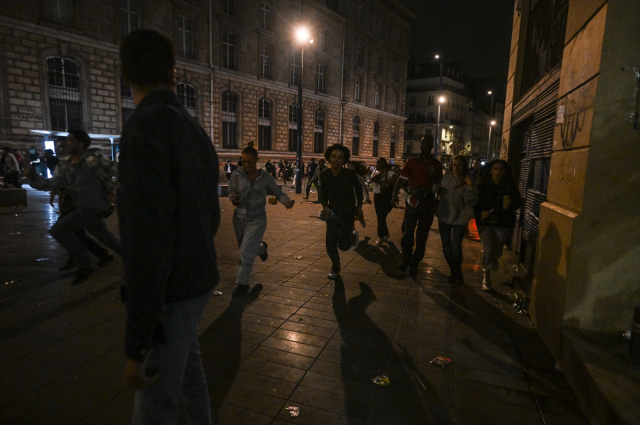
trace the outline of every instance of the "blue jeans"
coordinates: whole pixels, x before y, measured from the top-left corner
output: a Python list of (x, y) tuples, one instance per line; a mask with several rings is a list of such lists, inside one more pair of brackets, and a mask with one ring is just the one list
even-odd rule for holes
[[(434, 218), (434, 213), (430, 207), (426, 205), (418, 205), (416, 208), (406, 205), (404, 219), (404, 228), (405, 232), (401, 239), (401, 244), (403, 259), (403, 263), (408, 265), (411, 264), (415, 266), (419, 264), (424, 257), (430, 229)], [(414, 248), (414, 240), (415, 242), (415, 251)]]
[(80, 230), (85, 229), (101, 243), (122, 256), (122, 251), (120, 242), (107, 228), (104, 218), (106, 212), (101, 210), (85, 208), (86, 209), (77, 209), (59, 218), (57, 222), (52, 226), (49, 232), (53, 238), (65, 248), (76, 262), (79, 267), (83, 267), (90, 266), (92, 261), (90, 253), (82, 239), (77, 236), (76, 232)]
[(478, 226), (478, 231), (483, 248), (483, 256), (482, 267), (483, 271), (487, 271), (498, 268), (498, 260), (502, 255), (504, 246), (509, 228), (505, 227), (487, 226)]
[(145, 367), (156, 367), (160, 377), (155, 383), (136, 392), (134, 399), (134, 411), (131, 425), (175, 425), (182, 411), (186, 412), (192, 425), (211, 425), (212, 421), (207, 384), (201, 360), (201, 354), (198, 342), (198, 326), (205, 307), (212, 294), (208, 290), (205, 294), (188, 300), (165, 305), (162, 310), (160, 320), (166, 341), (161, 343), (155, 343), (149, 352)]
[(444, 256), (452, 272), (461, 269), (463, 260), (462, 247), (462, 242), (464, 237), (466, 226), (462, 225), (453, 225), (438, 221), (440, 235), (442, 243), (443, 251)]

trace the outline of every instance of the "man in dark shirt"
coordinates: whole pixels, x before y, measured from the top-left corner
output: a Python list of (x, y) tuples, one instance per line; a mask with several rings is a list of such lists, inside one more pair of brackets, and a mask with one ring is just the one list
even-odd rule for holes
[(127, 312), (125, 347), (127, 361), (125, 376), (130, 387), (136, 390), (132, 424), (175, 424), (183, 408), (194, 424), (212, 424), (208, 391), (198, 343), (198, 324), (214, 287), (219, 281), (214, 238), (220, 222), (219, 200), (217, 195), (218, 175), (218, 158), (212, 143), (204, 130), (179, 102), (175, 92), (175, 61), (173, 43), (167, 38), (152, 30), (137, 30), (123, 40), (120, 50), (123, 80), (131, 88), (136, 110), (125, 126), (121, 140), (119, 208), (120, 226), (124, 255)]
[(319, 197), (324, 209), (322, 215), (327, 220), (326, 243), (327, 252), (332, 262), (332, 268), (329, 274), (329, 279), (336, 280), (340, 271), (340, 258), (338, 249), (345, 251), (351, 248), (355, 250), (358, 248), (359, 240), (358, 232), (354, 230), (354, 217), (362, 215), (363, 190), (357, 174), (353, 171), (342, 166), (350, 160), (350, 150), (341, 144), (335, 144), (327, 149), (325, 153), (325, 158), (330, 165), (330, 169), (320, 173), (320, 182)]
[(45, 149), (43, 152), (43, 156), (45, 159), (46, 166), (52, 176), (53, 176), (54, 171), (59, 162), (59, 160), (57, 156), (55, 156), (53, 150), (49, 149)]
[[(442, 164), (430, 155), (434, 145), (432, 137), (428, 135), (423, 137), (421, 144), (421, 153), (417, 158), (413, 158), (407, 161), (395, 185), (392, 200), (393, 205), (397, 204), (399, 188), (403, 187), (408, 194), (404, 218), (404, 233), (401, 240), (401, 244), (403, 260), (399, 267), (399, 271), (404, 272), (410, 267), (410, 276), (416, 279), (418, 266), (424, 257), (429, 233), (437, 206), (435, 195), (443, 176)], [(414, 249), (414, 231), (415, 233), (415, 252)]]
[(306, 177), (307, 175), (306, 195), (302, 198), (304, 199), (308, 199), (311, 186), (311, 182), (315, 172), (318, 165), (315, 161), (315, 158), (312, 158), (308, 166), (307, 165), (307, 170)]

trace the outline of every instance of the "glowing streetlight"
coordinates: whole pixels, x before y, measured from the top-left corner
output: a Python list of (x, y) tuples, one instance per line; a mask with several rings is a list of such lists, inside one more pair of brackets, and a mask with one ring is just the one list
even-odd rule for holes
[(487, 93), (490, 97), (491, 96), (490, 116), (493, 117), (493, 99), (494, 101), (493, 93), (490, 89)]
[(301, 168), (302, 164), (303, 128), (303, 109), (302, 94), (303, 80), (304, 58), (304, 45), (313, 43), (309, 29), (305, 27), (298, 27), (295, 31), (295, 38), (301, 49), (301, 56), (300, 73), (298, 81), (298, 121), (297, 136), (296, 159), (296, 174), (295, 193), (299, 194), (302, 193), (302, 172)]

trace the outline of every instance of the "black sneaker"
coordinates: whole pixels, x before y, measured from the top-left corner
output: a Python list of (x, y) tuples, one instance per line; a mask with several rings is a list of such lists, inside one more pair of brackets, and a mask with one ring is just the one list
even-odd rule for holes
[(409, 267), (410, 263), (408, 262), (402, 262), (398, 267), (398, 271), (405, 273)]
[(416, 264), (411, 264), (409, 273), (409, 277), (413, 279), (413, 280), (417, 280), (418, 269), (418, 265)]
[(96, 268), (92, 266), (88, 266), (86, 267), (82, 267), (77, 270), (74, 278), (71, 283), (72, 286), (78, 285), (86, 281), (96, 270)]
[(103, 266), (109, 263), (114, 261), (114, 257), (112, 253), (107, 253), (109, 254), (105, 256), (99, 259), (99, 260), (97, 263), (98, 266)]
[(263, 262), (267, 260), (268, 258), (268, 250), (267, 252), (268, 247), (267, 243), (263, 241), (261, 242), (264, 246), (264, 253), (262, 254), (260, 254), (260, 258)]
[(248, 294), (250, 290), (250, 286), (248, 285), (237, 285), (235, 289), (232, 294), (232, 297), (239, 297), (244, 296)]

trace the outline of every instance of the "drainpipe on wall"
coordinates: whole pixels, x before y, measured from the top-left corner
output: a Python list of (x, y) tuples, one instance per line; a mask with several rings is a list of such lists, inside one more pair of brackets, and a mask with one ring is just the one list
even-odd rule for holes
[(341, 69), (341, 84), (340, 101), (341, 99), (340, 108), (340, 113), (339, 136), (339, 143), (343, 145), (342, 134), (343, 111), (344, 89), (344, 66), (345, 50), (345, 46), (346, 28), (343, 28), (342, 56)]

